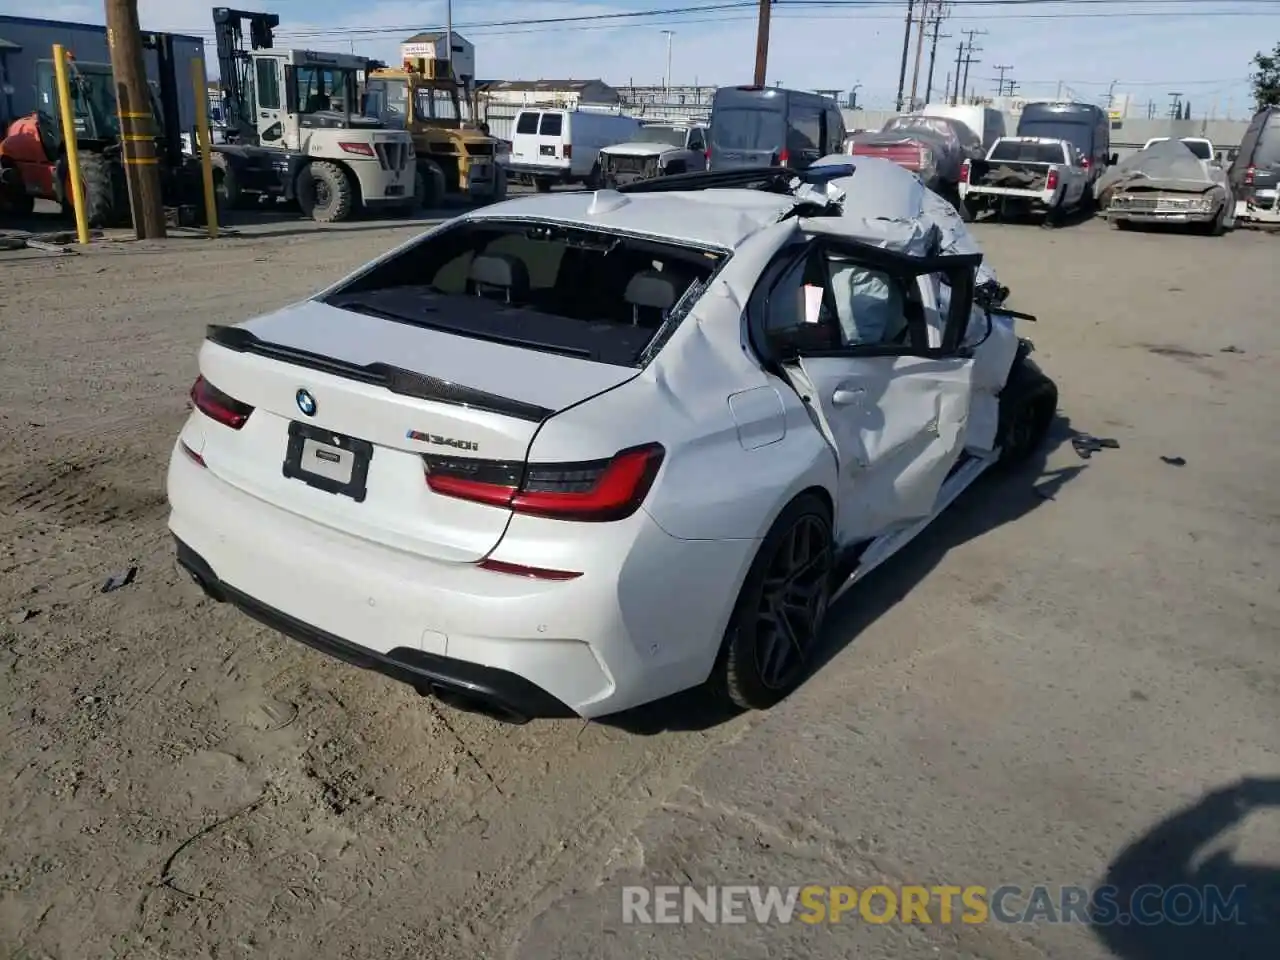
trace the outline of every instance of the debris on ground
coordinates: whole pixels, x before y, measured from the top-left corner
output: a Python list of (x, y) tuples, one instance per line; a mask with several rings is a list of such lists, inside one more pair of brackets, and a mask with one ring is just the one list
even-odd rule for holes
[(1162, 456), (1160, 457), (1161, 461), (1169, 465), (1180, 467), (1185, 466), (1187, 461), (1182, 456)]
[(24, 623), (38, 616), (42, 612), (38, 609), (31, 608), (27, 608), (16, 611), (8, 617), (9, 623), (15, 625)]
[(138, 569), (136, 566), (131, 566), (128, 570), (123, 573), (114, 575), (108, 578), (103, 584), (100, 592), (105, 594), (117, 590), (134, 582)]
[(1086, 434), (1079, 434), (1071, 438), (1072, 445), (1077, 455), (1082, 459), (1090, 459), (1092, 454), (1103, 449), (1118, 449), (1120, 445), (1117, 440), (1110, 438), (1101, 438)]
[[(37, 234), (24, 231), (0, 231), (0, 250), (15, 250), (30, 249), (58, 255), (75, 255), (79, 253), (73, 245), (77, 243), (78, 237), (75, 231), (61, 231)], [(103, 235), (102, 231), (90, 231), (90, 239), (101, 239)]]
[(1222, 353), (1243, 354), (1245, 351), (1234, 345), (1229, 345), (1220, 349), (1221, 354)]

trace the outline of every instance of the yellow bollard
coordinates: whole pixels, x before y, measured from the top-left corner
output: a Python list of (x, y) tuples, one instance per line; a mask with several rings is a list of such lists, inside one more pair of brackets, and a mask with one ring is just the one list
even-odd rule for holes
[(90, 239), (84, 200), (84, 192), (80, 174), (78, 151), (70, 87), (68, 79), (67, 54), (62, 46), (56, 44), (52, 46), (62, 129), (67, 159), (68, 177), (71, 183), (73, 205), (79, 244), (88, 244)]
[(201, 163), (208, 235), (210, 239), (216, 239), (218, 235), (218, 222), (212, 160), (212, 140), (208, 114), (208, 84), (203, 58), (197, 57), (192, 60), (191, 70), (196, 101), (197, 129), (197, 145)]

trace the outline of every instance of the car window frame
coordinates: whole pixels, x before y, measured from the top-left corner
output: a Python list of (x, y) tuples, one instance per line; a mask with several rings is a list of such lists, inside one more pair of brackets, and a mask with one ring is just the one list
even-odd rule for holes
[[(747, 307), (747, 343), (766, 366), (806, 357), (885, 358), (911, 357), (934, 360), (972, 357), (974, 346), (965, 344), (976, 287), (976, 272), (983, 259), (982, 254), (936, 254), (920, 257), (881, 248), (850, 238), (819, 235), (800, 238), (780, 250), (759, 277)], [(909, 333), (907, 344), (851, 344), (820, 348), (776, 349), (768, 337), (769, 303), (781, 283), (795, 267), (808, 257), (824, 254), (829, 249), (872, 270), (888, 274), (892, 279), (914, 283), (923, 302), (926, 288), (922, 280), (940, 275), (941, 282), (950, 288), (949, 302), (938, 346), (930, 346), (928, 317), (907, 318)], [(824, 300), (831, 294), (828, 281)]]

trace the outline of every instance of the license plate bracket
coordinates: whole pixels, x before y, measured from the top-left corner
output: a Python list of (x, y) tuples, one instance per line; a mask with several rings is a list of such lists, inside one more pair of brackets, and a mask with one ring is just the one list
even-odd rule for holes
[(288, 430), (289, 441), (282, 471), (286, 478), (298, 480), (310, 486), (332, 494), (346, 496), (357, 502), (363, 502), (367, 494), (367, 477), (374, 446), (368, 441), (343, 435), (309, 424), (291, 421)]

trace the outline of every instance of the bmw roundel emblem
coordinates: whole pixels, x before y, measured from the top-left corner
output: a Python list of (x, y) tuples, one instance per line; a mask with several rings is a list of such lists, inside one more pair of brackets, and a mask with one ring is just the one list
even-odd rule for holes
[(298, 408), (305, 415), (309, 417), (314, 416), (317, 410), (317, 404), (315, 399), (311, 393), (305, 389), (299, 389), (296, 393), (295, 397)]

